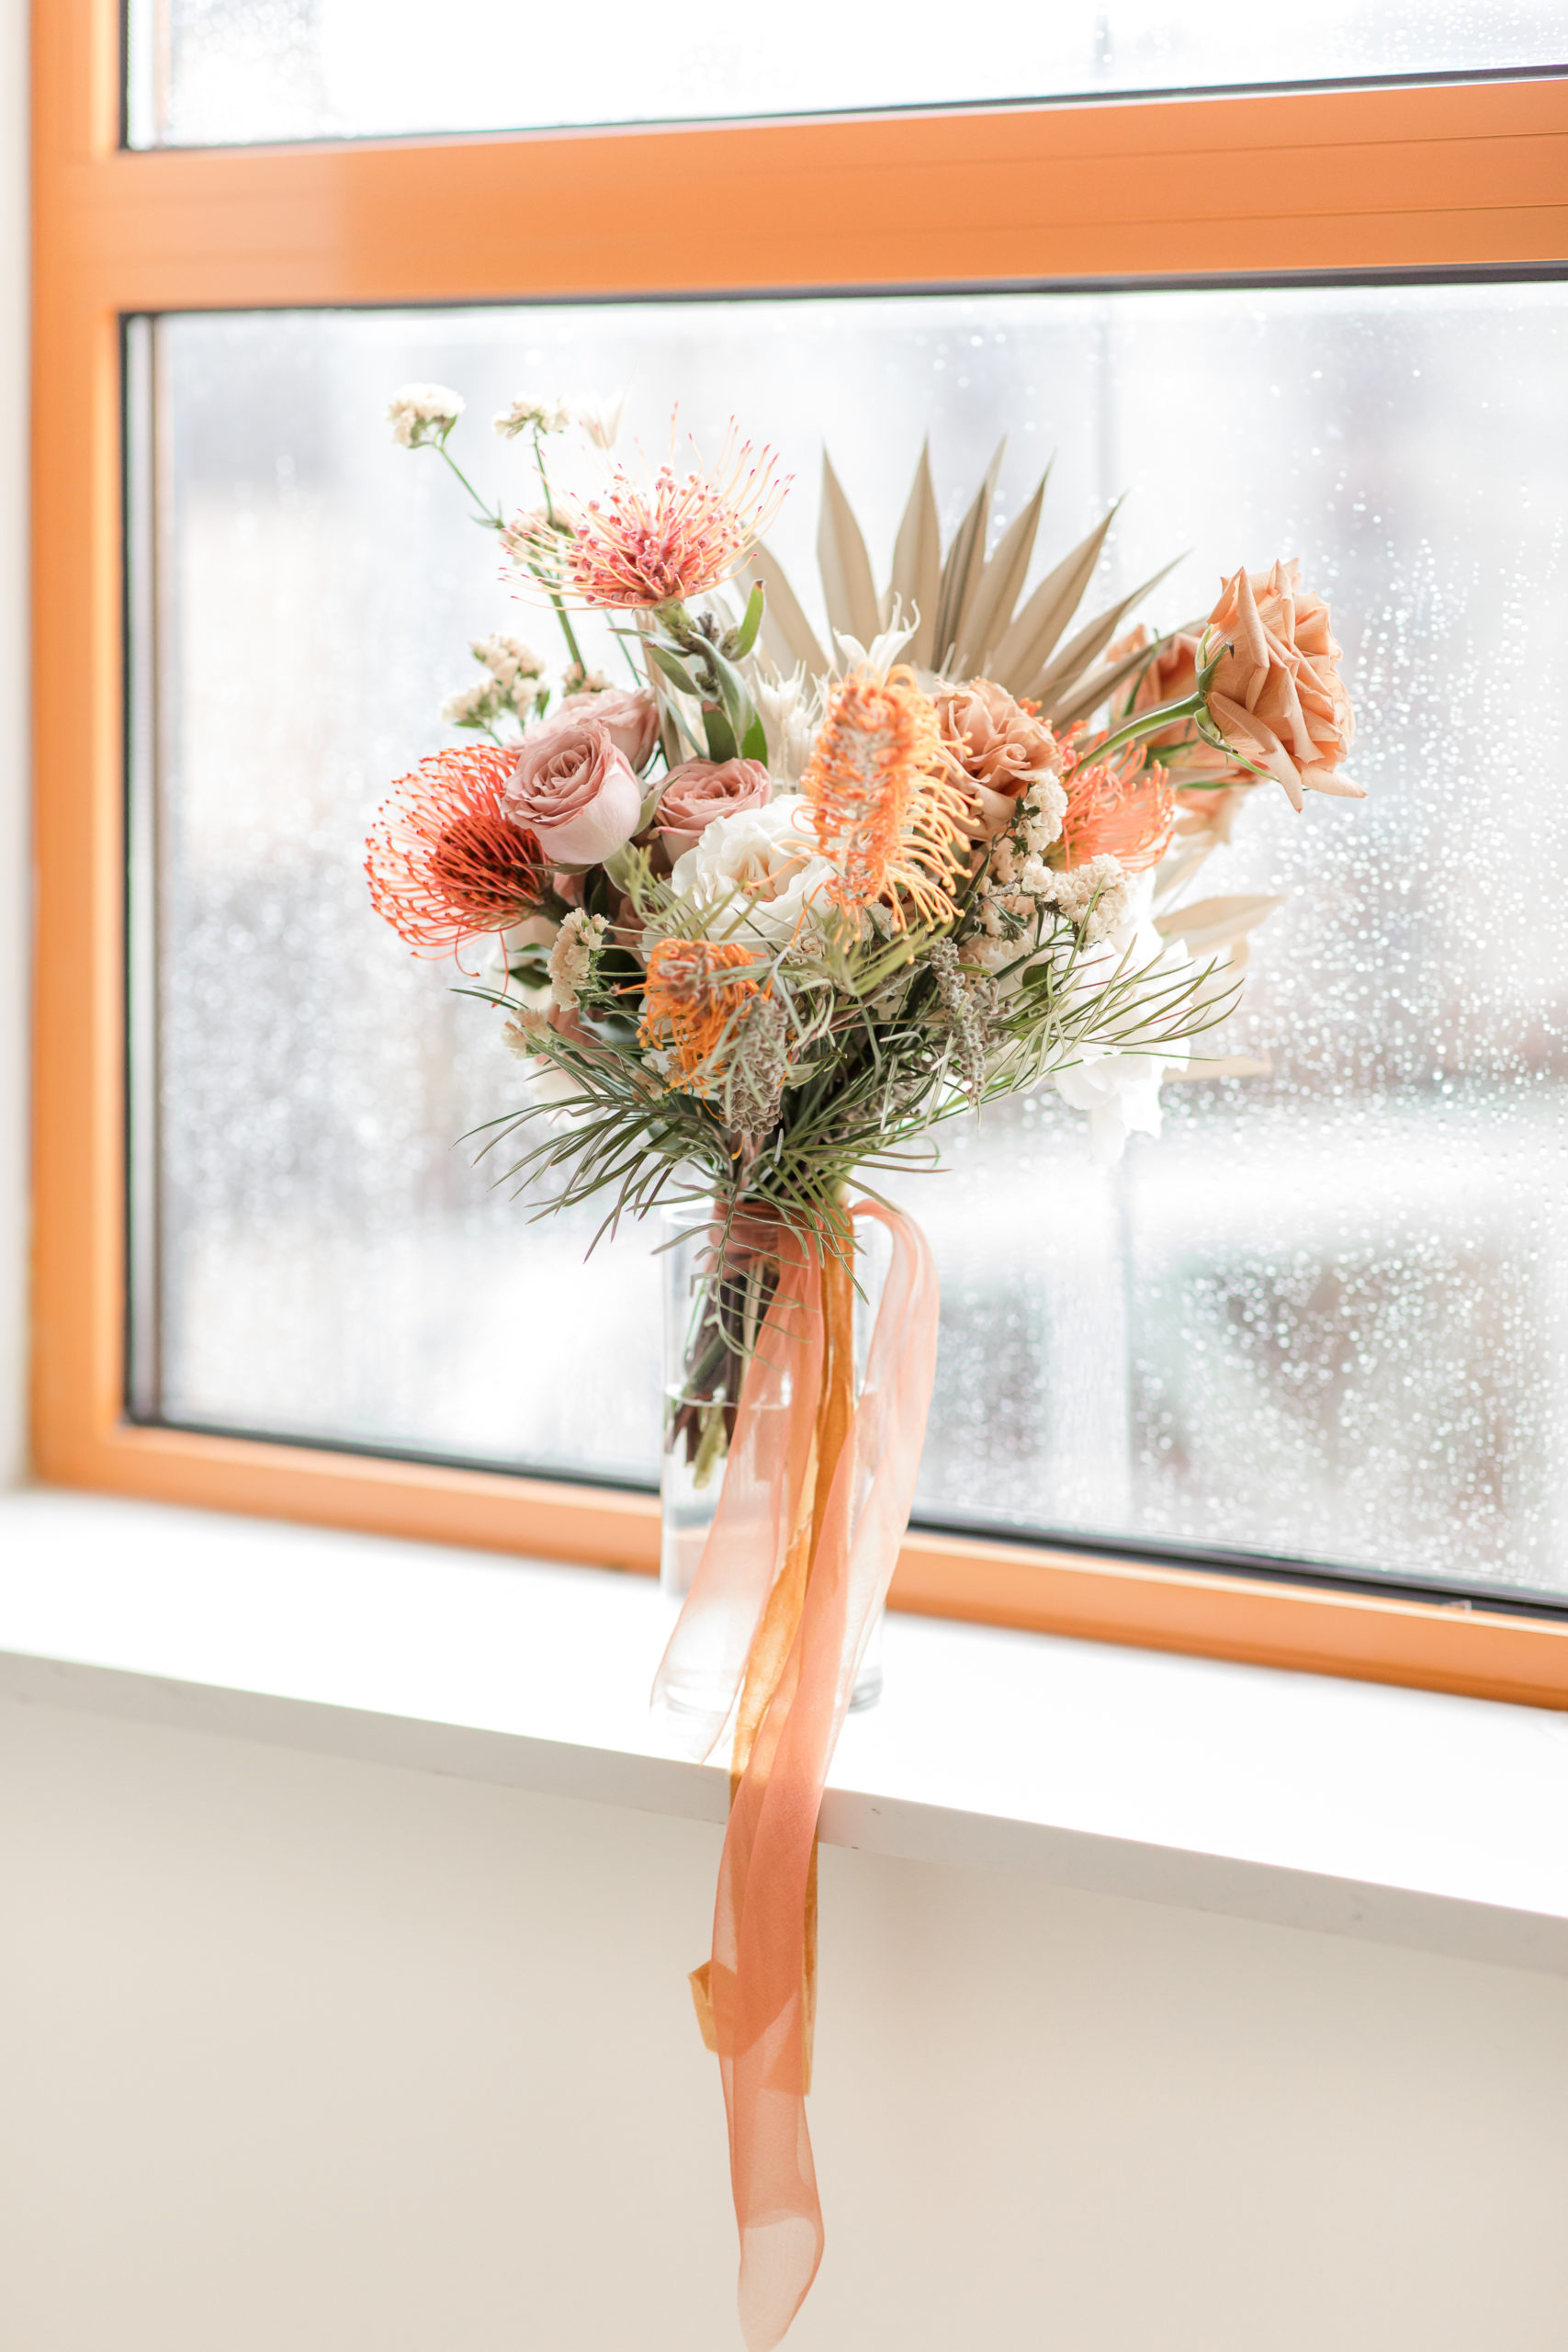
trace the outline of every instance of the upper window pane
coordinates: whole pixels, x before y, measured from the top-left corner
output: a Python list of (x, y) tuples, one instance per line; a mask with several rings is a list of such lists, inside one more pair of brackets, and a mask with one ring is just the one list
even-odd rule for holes
[(1332, 602), (1357, 709), (1360, 804), (1253, 795), (1201, 890), (1287, 895), (1257, 940), (1246, 1011), (1228, 1043), (1257, 1072), (1168, 1085), (1166, 1136), (1098, 1170), (1079, 1119), (1050, 1094), (998, 1105), (904, 1194), (938, 1250), (942, 1351), (917, 1510), (927, 1518), (1302, 1557), (1463, 1588), (1513, 1582), (1568, 1597), (1568, 1232), (1562, 1210), (1568, 1121), (1568, 821), (1560, 678), (1568, 629), (1568, 443), (1561, 430), (1568, 284), (1540, 284), (964, 295), (170, 318), (152, 333), (130, 435), (144, 482), (133, 633), (139, 673), (136, 1406), (173, 1420), (651, 1481), (658, 1457), (657, 1272), (646, 1229), (582, 1261), (595, 1216), (535, 1225), (459, 1136), (516, 1103), (520, 1080), (488, 1009), (452, 993), (453, 970), (413, 962), (371, 912), (360, 867), (365, 824), (391, 781), (439, 741), (442, 696), (472, 680), (468, 641), (498, 629), (536, 634), (434, 458), (396, 449), (381, 418), (389, 391), (412, 378), (458, 385), (469, 401), (453, 448), (480, 487), (523, 496), (526, 477), (487, 423), (518, 391), (633, 392), (628, 429), (655, 447), (677, 397), (698, 441), (716, 447), (729, 415), (779, 446), (797, 478), (773, 542), (820, 628), (813, 548), (822, 436), (866, 528), (881, 580), (926, 429), (947, 533), (1006, 431), (998, 530), (1055, 456), (1037, 561), (1048, 567), (1126, 490), (1089, 611), (1191, 550), (1145, 608), (1164, 627), (1208, 609), (1221, 571), (1294, 553)]
[(197, 144), (768, 115), (1543, 66), (1568, 58), (1568, 0), (1317, 0), (1311, 8), (1201, 9), (1175, 0), (1060, 0), (1027, 8), (1015, 0), (971, 0), (959, 20), (948, 0), (905, 0), (896, 12), (834, 0), (800, 0), (773, 27), (739, 11), (709, 10), (674, 28), (640, 0), (602, 0), (590, 13), (492, 0), (130, 0), (130, 135), (132, 145)]

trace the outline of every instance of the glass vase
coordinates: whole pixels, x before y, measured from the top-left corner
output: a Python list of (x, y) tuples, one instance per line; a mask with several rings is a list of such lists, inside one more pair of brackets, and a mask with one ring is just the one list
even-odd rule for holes
[[(736, 1237), (726, 1246), (713, 1201), (683, 1204), (662, 1212), (663, 1385), (660, 1582), (665, 1594), (681, 1602), (690, 1590), (718, 1503), (746, 1360), (768, 1310), (776, 1270), (765, 1249), (746, 1240), (744, 1220), (736, 1220)], [(871, 1339), (891, 1257), (890, 1236), (879, 1222), (863, 1218), (855, 1221), (853, 1324), (854, 1389), (857, 1405), (864, 1393)], [(857, 1713), (876, 1704), (883, 1688), (881, 1611), (877, 1613), (850, 1704)], [(674, 1683), (666, 1692), (671, 1705), (706, 1711), (713, 1694)], [(787, 1362), (776, 1403), (765, 1409), (788, 1412), (794, 1400)]]

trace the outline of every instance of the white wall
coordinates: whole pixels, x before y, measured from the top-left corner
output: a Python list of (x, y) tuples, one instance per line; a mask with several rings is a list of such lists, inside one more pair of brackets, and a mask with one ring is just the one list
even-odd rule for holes
[(24, 1464), (24, 1341), (27, 1118), (24, 1061), (29, 902), (27, 811), (26, 468), (28, 402), (26, 286), (27, 282), (26, 0), (0, 0), (0, 1488), (16, 1481)]
[[(718, 1833), (703, 1827), (377, 1768), (13, 1705), (0, 1708), (0, 2336), (9, 2352), (737, 2352), (721, 2102), (683, 1987), (709, 1920)], [(794, 2352), (1562, 2352), (1568, 2303), (1568, 1986), (1556, 1981), (965, 1872), (825, 1853), (819, 2085), (811, 2103), (830, 2234), (828, 2260), (789, 2348)]]

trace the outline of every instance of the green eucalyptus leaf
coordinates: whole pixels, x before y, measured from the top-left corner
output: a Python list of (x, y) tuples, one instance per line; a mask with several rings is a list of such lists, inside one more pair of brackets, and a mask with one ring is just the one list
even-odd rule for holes
[(750, 720), (741, 739), (740, 756), (766, 764), (768, 752), (765, 730), (760, 715), (753, 711)]

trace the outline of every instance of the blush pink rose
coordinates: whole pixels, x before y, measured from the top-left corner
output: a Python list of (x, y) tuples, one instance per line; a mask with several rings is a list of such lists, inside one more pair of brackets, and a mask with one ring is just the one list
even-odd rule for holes
[(509, 816), (534, 830), (547, 860), (579, 865), (600, 863), (630, 840), (637, 828), (644, 794), (633, 769), (603, 725), (573, 715), (548, 721), (525, 737), (502, 799)]
[(737, 757), (721, 763), (693, 758), (672, 770), (660, 802), (657, 819), (671, 861), (696, 845), (708, 823), (718, 818), (759, 811), (768, 804), (772, 792), (771, 778), (762, 762)]
[(635, 772), (640, 773), (650, 757), (660, 732), (658, 707), (652, 692), (645, 689), (573, 693), (564, 698), (549, 725), (568, 714), (575, 720), (591, 719), (604, 728), (613, 744)]

